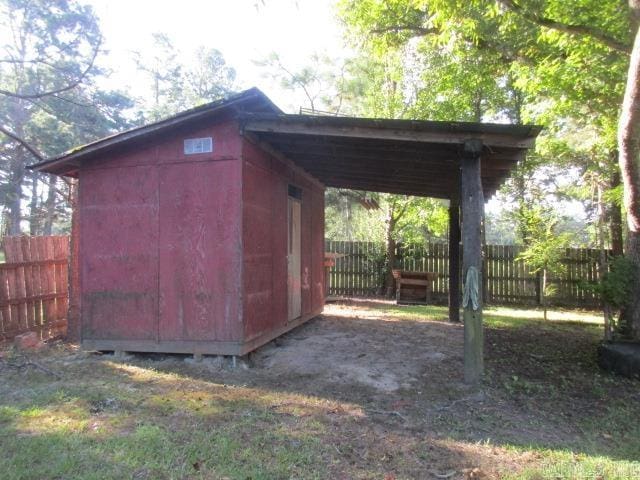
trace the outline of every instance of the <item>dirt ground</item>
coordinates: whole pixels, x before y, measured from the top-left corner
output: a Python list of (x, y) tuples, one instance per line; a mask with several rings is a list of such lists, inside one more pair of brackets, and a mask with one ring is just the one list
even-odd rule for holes
[[(300, 474), (281, 478), (383, 478), (390, 480), (405, 478), (566, 478), (545, 474), (552, 471), (554, 462), (575, 462), (575, 455), (604, 459), (625, 462), (626, 467), (640, 459), (638, 437), (640, 427), (617, 417), (617, 402), (629, 409), (619, 414), (640, 416), (640, 384), (636, 381), (614, 378), (597, 370), (594, 354), (599, 335), (598, 325), (557, 322), (548, 327), (537, 322), (502, 323), (499, 312), (486, 315), (486, 378), (481, 388), (471, 388), (462, 382), (463, 326), (444, 321), (445, 308), (422, 317), (384, 301), (360, 300), (327, 305), (324, 314), (256, 351), (232, 369), (230, 358), (208, 357), (198, 364), (190, 358), (171, 355), (134, 355), (117, 361), (183, 376), (177, 390), (213, 389), (208, 382), (240, 389), (249, 396), (256, 392), (268, 392), (267, 408), (275, 414), (316, 421), (323, 429), (315, 437), (323, 454), (319, 461), (329, 476)], [(114, 356), (68, 353), (48, 360), (47, 367), (80, 372), (98, 371), (102, 363), (115, 361)], [(271, 428), (268, 424), (251, 428)], [(592, 478), (624, 478), (615, 476)]]
[(372, 389), (372, 394), (379, 396), (418, 387), (421, 381), (427, 381), (454, 359), (460, 359), (461, 339), (457, 327), (452, 337), (451, 326), (433, 324), (430, 329), (419, 328), (415, 323), (409, 332), (406, 321), (387, 317), (381, 312), (365, 309), (371, 302), (360, 305), (356, 303), (348, 304), (328, 305), (321, 320), (316, 320), (277, 341), (257, 351), (254, 358), (256, 367), (278, 375), (291, 375), (314, 378), (314, 382), (324, 384), (327, 388), (336, 389), (359, 387)]

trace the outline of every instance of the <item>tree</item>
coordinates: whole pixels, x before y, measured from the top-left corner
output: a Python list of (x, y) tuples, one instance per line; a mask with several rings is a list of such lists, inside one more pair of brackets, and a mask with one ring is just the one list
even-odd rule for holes
[(518, 256), (518, 260), (523, 261), (531, 267), (534, 273), (540, 273), (542, 283), (540, 300), (544, 310), (544, 320), (547, 320), (548, 298), (555, 293), (554, 288), (549, 282), (549, 276), (561, 273), (564, 269), (563, 261), (565, 249), (569, 245), (570, 235), (558, 233), (556, 227), (559, 220), (551, 209), (537, 206), (526, 212), (526, 217), (522, 223), (527, 225), (527, 236), (525, 240), (526, 249)]
[[(586, 128), (598, 139), (602, 155), (594, 162), (595, 166), (610, 164), (618, 152), (621, 176), (624, 185), (628, 232), (626, 255), (636, 266), (640, 265), (640, 183), (639, 152), (640, 56), (638, 43), (639, 1), (630, 0), (626, 8), (622, 8), (619, 0), (534, 0), (524, 3), (517, 0), (471, 0), (467, 2), (448, 0), (383, 2), (376, 0), (343, 0), (341, 9), (342, 15), (353, 30), (382, 49), (411, 43), (447, 45), (453, 52), (470, 48), (477, 52), (489, 52), (503, 60), (514, 83), (528, 98), (524, 118), (544, 123), (553, 132), (561, 135), (567, 132), (566, 126), (571, 123), (579, 128)], [(627, 310), (635, 339), (640, 339), (640, 280), (636, 280), (634, 292), (637, 301)], [(609, 168), (598, 168), (604, 173)], [(615, 187), (615, 176), (610, 183)]]
[(138, 69), (146, 75), (149, 81), (151, 95), (146, 100), (144, 115), (152, 122), (203, 103), (213, 101), (226, 96), (233, 91), (235, 83), (235, 70), (227, 65), (221, 52), (213, 48), (200, 47), (196, 49), (193, 65), (183, 61), (184, 55), (176, 49), (168, 35), (163, 33), (154, 33), (153, 38), (153, 55), (145, 55), (136, 51), (134, 58)]
[(186, 70), (185, 74), (186, 84), (192, 97), (191, 102), (194, 103), (205, 101), (210, 101), (224, 97), (230, 94), (234, 88), (236, 75), (235, 69), (227, 65), (222, 53), (218, 49), (200, 46), (196, 49), (195, 60), (195, 65), (191, 68)]
[(441, 238), (445, 235), (448, 223), (448, 212), (443, 203), (435, 199), (398, 195), (382, 194), (382, 208), (385, 215), (386, 274), (385, 281), (386, 295), (391, 298), (395, 295), (394, 279), (392, 271), (396, 266), (396, 257), (397, 245), (402, 242), (417, 244), (424, 243), (425, 239)]
[(69, 0), (3, 0), (0, 4), (0, 22), (9, 35), (3, 38), (3, 55), (0, 59), (0, 128), (4, 148), (0, 154), (2, 182), (0, 201), (9, 212), (9, 234), (20, 234), (25, 199), (28, 198), (30, 233), (50, 233), (57, 213), (68, 213), (67, 208), (62, 208), (67, 186), (54, 176), (26, 172), (25, 165), (59, 153), (73, 146), (107, 134), (122, 123), (120, 110), (130, 105), (125, 97), (113, 92), (101, 92), (93, 87), (93, 79), (101, 73), (95, 64), (101, 42), (97, 21), (91, 8)]
[(14, 234), (20, 233), (22, 190), (25, 174), (25, 166), (28, 161), (43, 159), (43, 155), (29, 138), (28, 125), (35, 114), (34, 109), (42, 100), (60, 96), (78, 86), (84, 79), (92, 67), (99, 48), (100, 39), (95, 20), (84, 14), (88, 11), (76, 5), (63, 2), (59, 11), (59, 2), (45, 1), (32, 2), (21, 0), (7, 0), (1, 5), (2, 23), (11, 34), (9, 43), (4, 46), (5, 55), (0, 64), (1, 96), (3, 117), (0, 124), (0, 130), (10, 143), (4, 159), (7, 166), (5, 198), (4, 204), (9, 207), (9, 233)]
[(640, 0), (629, 0), (629, 6), (631, 21), (635, 28), (635, 36), (625, 91), (621, 109), (618, 132), (619, 163), (624, 186), (624, 202), (627, 214), (628, 238), (626, 256), (636, 271), (633, 277), (633, 285), (631, 291), (631, 303), (625, 310), (625, 320), (630, 329), (632, 338), (640, 341), (640, 277), (637, 273), (640, 269), (640, 30), (638, 26), (640, 22)]

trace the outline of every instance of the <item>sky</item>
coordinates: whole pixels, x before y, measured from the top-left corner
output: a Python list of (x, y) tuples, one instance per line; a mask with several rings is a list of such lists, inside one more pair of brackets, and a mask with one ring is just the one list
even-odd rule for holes
[[(122, 89), (137, 97), (144, 97), (148, 78), (138, 71), (133, 60), (133, 51), (143, 53), (152, 51), (152, 33), (166, 33), (176, 48), (185, 56), (184, 63), (192, 62), (190, 55), (200, 46), (219, 49), (228, 64), (236, 69), (239, 89), (256, 86), (262, 90), (285, 112), (297, 113), (301, 106), (308, 107), (302, 92), (286, 90), (264, 76), (264, 70), (255, 64), (256, 60), (264, 59), (272, 52), (277, 52), (283, 63), (292, 71), (308, 64), (313, 53), (326, 53), (337, 59), (350, 54), (344, 43), (342, 30), (336, 15), (335, 0), (182, 0), (176, 1), (154, 0), (82, 0), (92, 6), (99, 18), (106, 54), (101, 57), (100, 64), (112, 70), (104, 87)], [(505, 207), (494, 196), (486, 205), (487, 212), (494, 215)], [(573, 215), (577, 215), (574, 208), (570, 208)]]
[(92, 5), (99, 18), (106, 51), (99, 63), (112, 71), (106, 87), (124, 89), (136, 96), (144, 96), (144, 76), (135, 70), (132, 51), (149, 52), (152, 44), (152, 34), (157, 32), (166, 33), (176, 48), (190, 61), (190, 55), (199, 46), (215, 48), (222, 52), (228, 64), (236, 69), (238, 83), (241, 89), (259, 86), (278, 106), (292, 113), (304, 104), (304, 99), (283, 89), (262, 76), (263, 69), (255, 65), (253, 61), (264, 59), (270, 52), (278, 52), (285, 66), (294, 70), (305, 65), (314, 52), (325, 52), (338, 57), (343, 50), (342, 32), (335, 15), (334, 0), (182, 0), (176, 1), (152, 0), (84, 0)]

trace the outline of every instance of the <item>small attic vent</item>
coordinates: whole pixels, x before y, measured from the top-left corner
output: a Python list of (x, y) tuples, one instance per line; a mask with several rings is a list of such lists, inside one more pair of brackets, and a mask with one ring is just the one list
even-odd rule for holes
[(213, 141), (212, 137), (205, 137), (207, 138), (202, 138), (184, 139), (184, 154), (187, 155), (205, 153), (213, 151)]

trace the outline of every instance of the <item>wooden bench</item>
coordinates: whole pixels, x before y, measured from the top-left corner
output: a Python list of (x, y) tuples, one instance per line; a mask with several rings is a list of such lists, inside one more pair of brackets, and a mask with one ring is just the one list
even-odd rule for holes
[(433, 281), (437, 278), (439, 274), (435, 272), (419, 272), (394, 269), (392, 272), (396, 282), (396, 302), (399, 304), (429, 304), (431, 301), (431, 297)]

